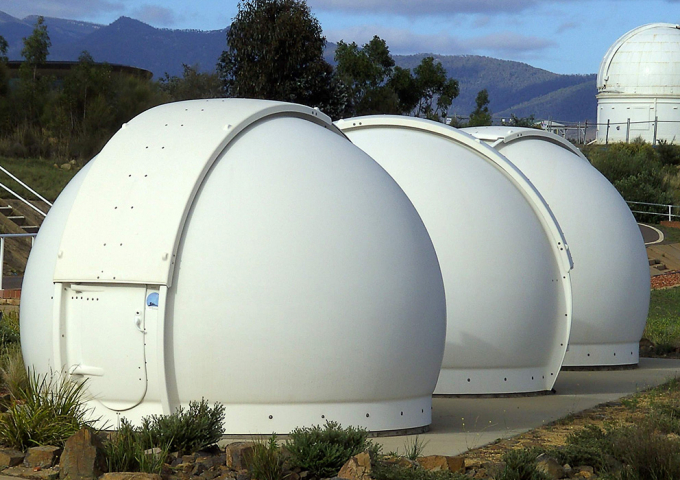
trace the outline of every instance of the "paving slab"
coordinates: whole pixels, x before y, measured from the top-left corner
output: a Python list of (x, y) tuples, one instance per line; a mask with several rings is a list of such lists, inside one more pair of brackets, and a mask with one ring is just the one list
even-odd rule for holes
[[(424, 455), (457, 455), (470, 449), (480, 447), (497, 439), (511, 437), (561, 418), (623, 397), (663, 383), (680, 375), (680, 360), (641, 358), (639, 368), (628, 370), (585, 371), (561, 371), (555, 385), (556, 394), (530, 397), (489, 398), (443, 398), (437, 397), (433, 399), (433, 420), (429, 432), (419, 435), (419, 440), (426, 443)], [(413, 436), (396, 436), (392, 437), (378, 437), (373, 440), (382, 445), (385, 452), (394, 451), (404, 452), (404, 445), (409, 440), (413, 441)]]

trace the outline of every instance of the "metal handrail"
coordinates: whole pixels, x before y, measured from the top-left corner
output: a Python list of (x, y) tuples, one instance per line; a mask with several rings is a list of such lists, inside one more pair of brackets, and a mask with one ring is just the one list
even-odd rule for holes
[(668, 221), (672, 221), (672, 217), (676, 217), (680, 218), (680, 215), (675, 214), (671, 213), (673, 208), (680, 208), (680, 205), (659, 204), (653, 203), (642, 202), (626, 201), (627, 204), (654, 206), (667, 207), (668, 211), (667, 213), (648, 212), (642, 211), (631, 210), (632, 213), (666, 216), (668, 217)]
[(3, 281), (2, 268), (4, 265), (4, 258), (5, 242), (6, 238), (15, 238), (32, 237), (31, 244), (33, 245), (37, 233), (20, 233), (18, 234), (0, 234), (0, 290), (4, 289), (3, 288)]

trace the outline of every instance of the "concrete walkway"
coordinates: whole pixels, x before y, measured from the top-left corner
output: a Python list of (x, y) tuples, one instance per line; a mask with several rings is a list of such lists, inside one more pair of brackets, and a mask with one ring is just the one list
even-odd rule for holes
[[(419, 435), (419, 440), (427, 443), (424, 454), (456, 455), (491, 442), (499, 438), (507, 438), (546, 424), (570, 414), (591, 408), (602, 403), (610, 402), (644, 389), (655, 386), (680, 375), (680, 360), (642, 358), (639, 369), (611, 371), (564, 371), (560, 373), (555, 386), (556, 394), (543, 396), (512, 398), (434, 398), (433, 403), (433, 421), (429, 432)], [(380, 437), (373, 440), (383, 445), (383, 451), (404, 451), (404, 445), (409, 436), (395, 437)]]

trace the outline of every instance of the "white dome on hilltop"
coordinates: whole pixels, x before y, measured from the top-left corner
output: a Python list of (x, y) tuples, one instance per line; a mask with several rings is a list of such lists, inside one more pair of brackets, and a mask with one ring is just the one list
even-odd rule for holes
[(653, 23), (635, 28), (621, 37), (610, 47), (601, 64), (597, 79), (599, 93), (657, 95), (661, 94), (674, 95), (680, 94), (680, 25), (665, 23)]
[(311, 108), (276, 102), (231, 99), (181, 102), (156, 107), (129, 121), (68, 185), (48, 214), (30, 255), (23, 286), (21, 317), (22, 348), (26, 364), (40, 373), (64, 369), (77, 379), (87, 379), (94, 415), (115, 426), (120, 415), (137, 424), (143, 415), (168, 413), (202, 397), (225, 404), (225, 434), (278, 434), (331, 420), (376, 431), (423, 427), (431, 422), (431, 399), (443, 357), (446, 317), (444, 289), (436, 253), (418, 213), (392, 177), (338, 131), (326, 116)]

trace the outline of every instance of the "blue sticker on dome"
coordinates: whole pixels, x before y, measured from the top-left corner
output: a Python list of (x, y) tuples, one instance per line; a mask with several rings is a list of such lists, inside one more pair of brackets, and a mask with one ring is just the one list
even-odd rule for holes
[(146, 301), (146, 306), (158, 307), (159, 299), (159, 293), (155, 292), (148, 294)]

